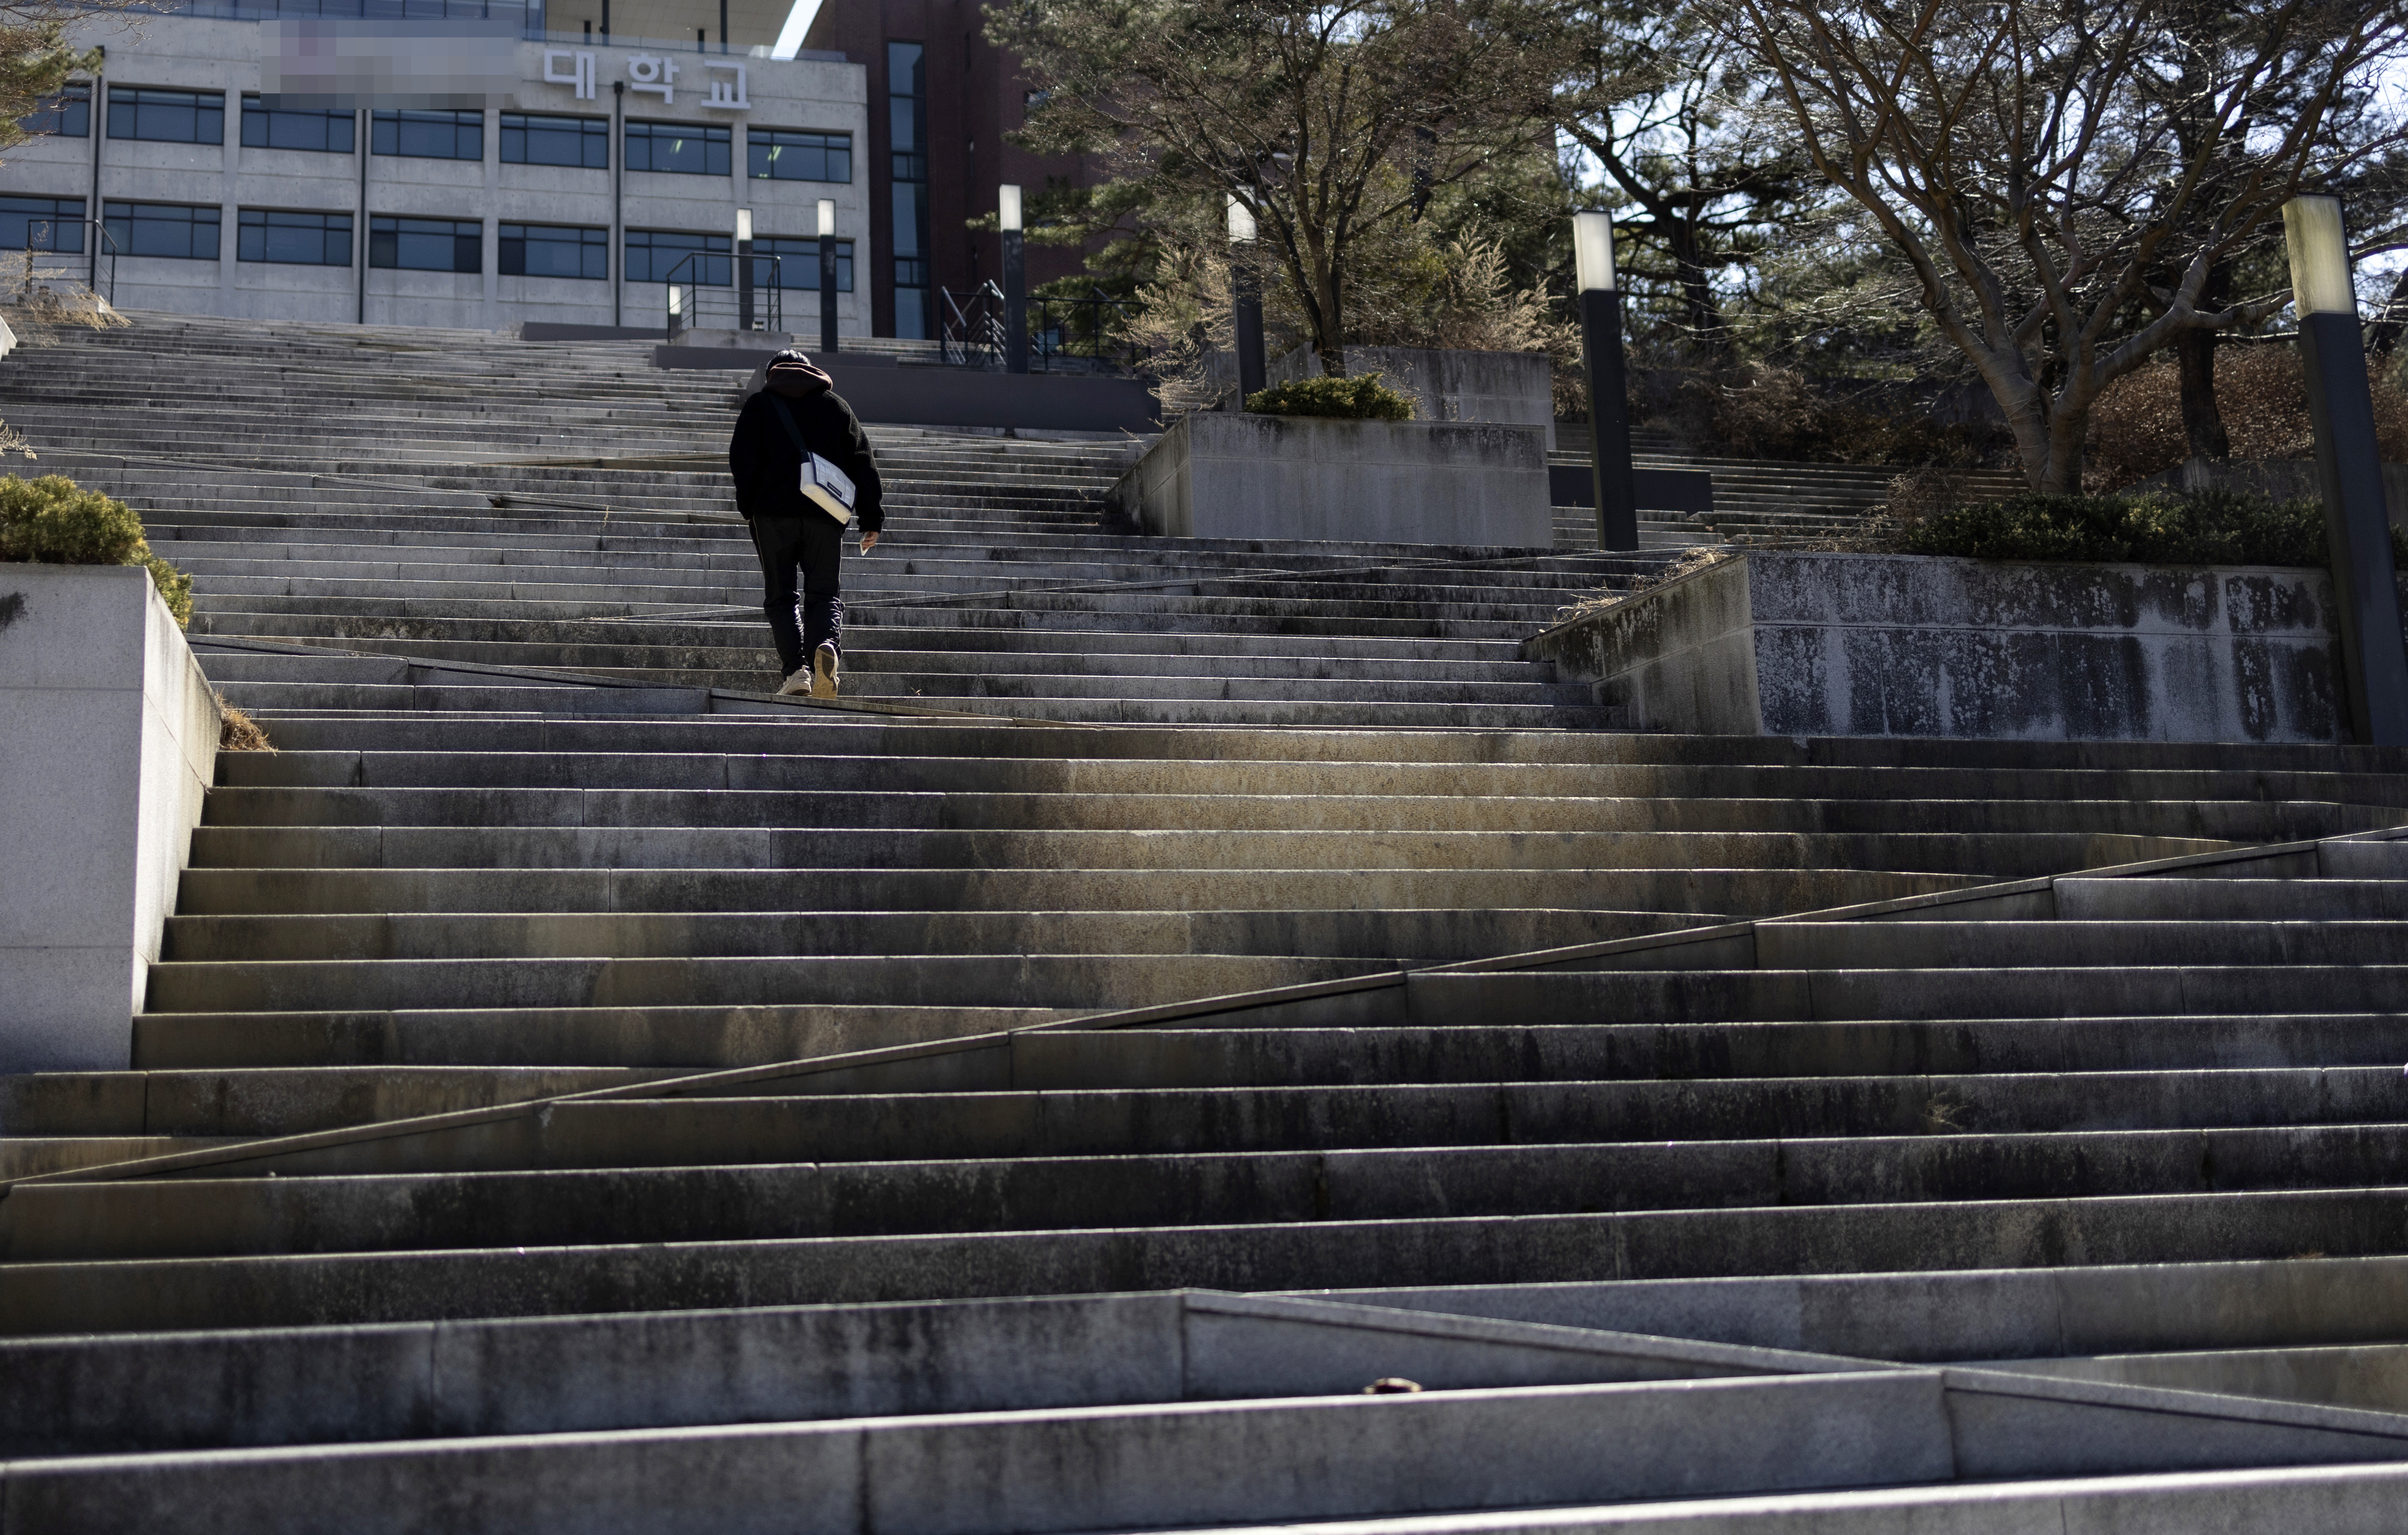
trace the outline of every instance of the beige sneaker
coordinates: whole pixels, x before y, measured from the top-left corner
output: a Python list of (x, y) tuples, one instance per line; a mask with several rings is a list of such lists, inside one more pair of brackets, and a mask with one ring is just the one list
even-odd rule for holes
[(810, 668), (805, 667), (785, 677), (777, 693), (781, 696), (800, 696), (810, 692), (813, 685)]
[(833, 645), (822, 644), (813, 653), (810, 683), (810, 696), (817, 699), (835, 699), (838, 694), (840, 661), (839, 653)]

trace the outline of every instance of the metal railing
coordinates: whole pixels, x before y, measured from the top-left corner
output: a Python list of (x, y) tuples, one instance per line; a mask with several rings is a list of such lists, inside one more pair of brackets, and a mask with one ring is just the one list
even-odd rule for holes
[[(682, 331), (699, 328), (751, 329), (782, 333), (782, 258), (775, 255), (738, 256), (724, 252), (699, 251), (687, 254), (673, 265), (666, 277), (666, 338), (673, 342)], [(751, 263), (751, 323), (748, 327), (743, 310), (746, 294), (735, 280), (738, 259)], [(726, 280), (710, 280), (714, 270), (728, 273)]]
[[(23, 284), (27, 290), (39, 283), (66, 280), (87, 287), (113, 307), (114, 280), (120, 246), (103, 221), (94, 219), (70, 220), (39, 217), (28, 221)], [(69, 227), (79, 228), (83, 234), (83, 249), (76, 251), (56, 250), (58, 230)]]
[[(1138, 311), (1135, 303), (1111, 296), (1098, 288), (1086, 297), (1027, 297), (1026, 304), (1030, 371), (1138, 376), (1147, 371), (1151, 350), (1126, 339), (1125, 327)], [(1010, 336), (1006, 327), (1006, 296), (991, 280), (962, 298), (939, 288), (939, 360), (946, 365), (1000, 371), (1005, 366)]]

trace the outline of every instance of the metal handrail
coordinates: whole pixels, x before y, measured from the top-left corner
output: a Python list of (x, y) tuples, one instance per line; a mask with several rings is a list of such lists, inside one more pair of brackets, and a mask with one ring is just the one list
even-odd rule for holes
[[(1030, 369), (1041, 372), (1105, 372), (1138, 376), (1147, 372), (1151, 351), (1125, 338), (1125, 326), (1139, 307), (1095, 287), (1086, 297), (1030, 297), (1027, 301)], [(945, 365), (993, 370), (1003, 366), (1010, 337), (1006, 326), (1006, 297), (996, 283), (990, 280), (961, 299), (940, 288), (939, 361)]]
[[(741, 319), (735, 263), (740, 260), (754, 263), (754, 317), (757, 328), (782, 333), (782, 256), (759, 254), (738, 255), (731, 252), (693, 251), (675, 262), (666, 278), (666, 336), (673, 343), (682, 330), (697, 328), (707, 290), (725, 294), (730, 329), (738, 328)], [(727, 283), (712, 283), (702, 280), (699, 274), (710, 270), (707, 265), (696, 268), (695, 262), (724, 261), (730, 263), (731, 278)], [(767, 282), (760, 280), (765, 264)]]
[[(114, 280), (117, 259), (122, 251), (103, 220), (88, 218), (76, 220), (51, 218), (29, 220), (27, 227), (25, 282), (29, 289), (41, 274), (36, 265), (42, 255), (56, 257), (70, 255), (83, 257), (87, 261), (86, 286), (113, 308)], [(54, 248), (56, 228), (65, 223), (85, 227), (90, 243), (83, 252), (64, 252), (40, 250), (36, 243), (36, 230), (50, 230)], [(100, 282), (100, 256), (105, 253), (108, 259), (106, 286)]]

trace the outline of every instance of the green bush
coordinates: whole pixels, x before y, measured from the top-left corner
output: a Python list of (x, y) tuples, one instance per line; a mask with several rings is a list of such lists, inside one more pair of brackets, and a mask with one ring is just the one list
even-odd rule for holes
[[(2155, 492), (2133, 496), (2019, 495), (2006, 500), (1953, 507), (1900, 528), (1893, 542), (1894, 552), (2003, 560), (2322, 567), (2329, 562), (2321, 504), (2312, 498), (2282, 502), (2226, 491), (2188, 495)], [(2393, 529), (2394, 558), (2408, 565), (2408, 541)]]
[(1412, 418), (1412, 399), (1384, 385), (1379, 372), (1347, 377), (1320, 376), (1280, 383), (1245, 397), (1244, 406), (1248, 412), (1288, 416), (1401, 421)]
[(97, 492), (84, 490), (66, 478), (53, 475), (28, 481), (13, 476), (0, 477), (0, 560), (73, 565), (129, 565), (146, 567), (179, 625), (190, 622), (192, 579), (151, 553), (139, 519), (125, 504)]

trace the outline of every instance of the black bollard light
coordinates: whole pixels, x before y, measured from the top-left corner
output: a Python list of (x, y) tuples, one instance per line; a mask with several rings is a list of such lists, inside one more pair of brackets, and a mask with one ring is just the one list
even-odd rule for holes
[(1021, 187), (1005, 183), (998, 188), (998, 226), (1001, 233), (1007, 355), (1006, 369), (1010, 374), (1025, 374), (1029, 371), (1024, 244)]
[(1584, 211), (1573, 217), (1576, 276), (1592, 433), (1593, 490), (1601, 551), (1637, 551), (1640, 546), (1627, 411), (1624, 350), (1610, 215)]
[(752, 211), (748, 208), (738, 208), (735, 215), (735, 245), (738, 306), (738, 330), (748, 333), (755, 329), (755, 287), (752, 265), (753, 230)]
[(2388, 517), (2342, 206), (2335, 196), (2295, 197), (2284, 208), (2294, 296), (2328, 537), (2349, 708), (2358, 739), (2368, 744), (2408, 744), (2408, 642), (2403, 639)]
[(1236, 358), (1239, 377), (1238, 409), (1244, 410), (1246, 398), (1267, 387), (1260, 274), (1254, 263), (1254, 248), (1258, 238), (1258, 226), (1253, 210), (1247, 201), (1233, 194), (1227, 198), (1227, 223), (1231, 246)]
[(817, 237), (820, 295), (821, 332), (820, 351), (832, 358), (838, 349), (837, 244), (835, 239), (836, 208), (834, 199), (819, 199), (817, 206)]

